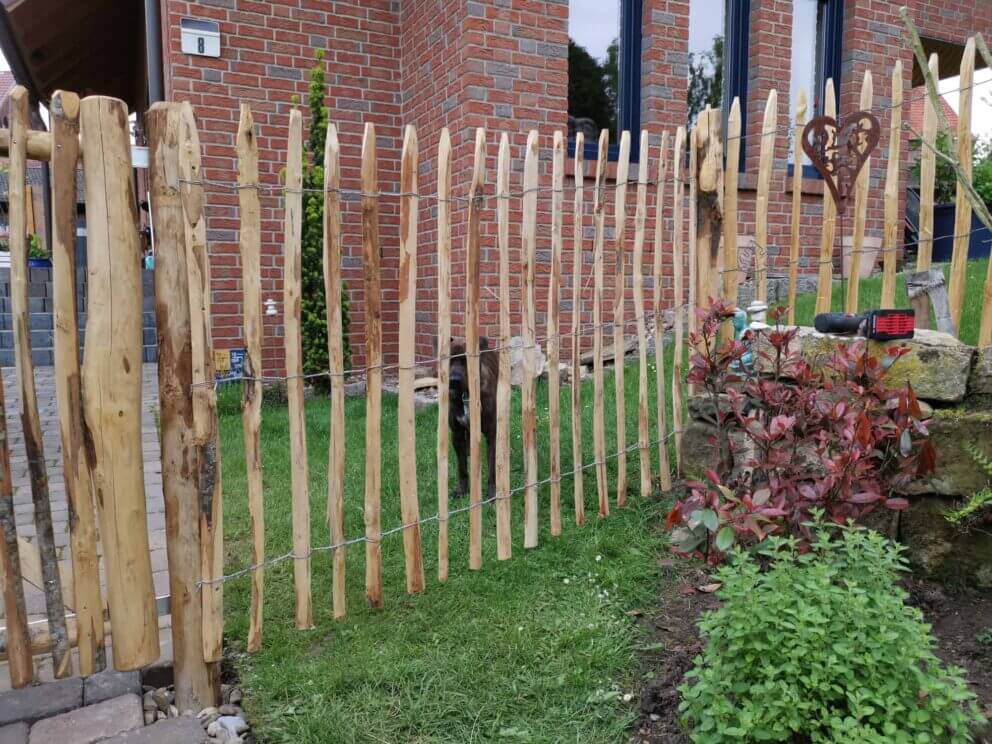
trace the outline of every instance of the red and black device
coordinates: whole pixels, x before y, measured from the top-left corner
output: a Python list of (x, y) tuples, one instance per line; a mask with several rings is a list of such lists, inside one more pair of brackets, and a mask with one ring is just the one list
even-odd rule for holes
[(872, 340), (883, 341), (913, 338), (915, 329), (915, 313), (913, 309), (881, 309), (868, 311), (857, 315), (842, 313), (822, 313), (815, 316), (814, 327), (821, 333), (844, 335), (860, 335)]

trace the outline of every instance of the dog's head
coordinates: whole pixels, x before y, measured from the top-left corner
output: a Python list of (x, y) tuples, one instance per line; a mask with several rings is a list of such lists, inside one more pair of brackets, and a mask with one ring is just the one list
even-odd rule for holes
[[(452, 415), (459, 424), (467, 428), (469, 424), (469, 399), (468, 366), (466, 352), (466, 343), (462, 340), (452, 338), (450, 344), (449, 391), (449, 403)], [(489, 343), (487, 337), (480, 337), (479, 344), (480, 352), (489, 348)]]

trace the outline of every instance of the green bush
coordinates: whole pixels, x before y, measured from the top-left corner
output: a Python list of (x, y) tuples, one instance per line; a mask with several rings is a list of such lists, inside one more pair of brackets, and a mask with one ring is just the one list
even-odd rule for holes
[[(309, 97), (310, 121), (309, 137), (304, 155), (303, 187), (317, 191), (305, 191), (303, 197), (301, 325), (303, 345), (303, 366), (305, 374), (321, 373), (329, 369), (325, 284), (323, 273), (323, 228), (324, 202), (322, 190), (324, 186), (323, 158), (328, 124), (328, 111), (324, 104), (325, 89), (324, 52), (318, 50), (316, 62), (310, 73)], [(350, 321), (347, 289), (343, 283), (341, 304), (343, 336), (344, 367), (349, 370), (351, 361), (349, 334)], [(315, 383), (328, 382), (323, 378), (314, 378)]]
[(943, 666), (933, 652), (934, 641), (920, 611), (905, 604), (906, 593), (894, 583), (906, 564), (898, 548), (877, 533), (860, 529), (816, 527), (810, 551), (801, 555), (791, 540), (771, 538), (759, 562), (769, 564), (764, 571), (753, 555), (737, 552), (730, 564), (719, 569), (721, 607), (704, 615), (699, 624), (706, 646), (685, 679), (680, 710), (697, 744), (733, 742), (853, 742), (953, 744), (970, 741), (969, 728), (983, 720), (959, 669)]

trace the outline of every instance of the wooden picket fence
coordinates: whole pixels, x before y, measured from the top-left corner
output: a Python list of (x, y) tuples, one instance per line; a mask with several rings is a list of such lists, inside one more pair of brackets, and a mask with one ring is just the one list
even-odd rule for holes
[[(510, 138), (499, 135), (495, 186), (499, 289), (496, 498), (483, 499), (480, 412), (480, 280), (488, 132), (476, 130), (466, 204), (467, 291), (465, 319), (470, 410), (469, 569), (483, 568), (483, 506), (494, 505), (497, 558), (511, 559), (511, 495), (523, 492), (523, 546), (538, 546), (542, 513), (539, 486), (548, 485), (547, 517), (552, 537), (562, 534), (562, 488), (571, 476), (574, 523), (586, 523), (582, 469), (594, 467), (599, 517), (611, 512), (606, 462), (616, 459), (615, 507), (627, 502), (627, 453), (637, 450), (640, 496), (671, 488), (668, 441), (674, 439), (676, 474), (681, 469), (685, 330), (696, 326), (692, 308), (714, 296), (736, 301), (745, 269), (751, 270), (757, 300), (768, 298), (767, 214), (778, 129), (778, 93), (771, 91), (761, 128), (753, 266), (740, 266), (737, 220), (741, 111), (735, 100), (723, 134), (720, 112), (705, 110), (692, 131), (662, 132), (659, 147), (642, 131), (636, 180), (630, 182), (631, 133), (621, 135), (614, 183), (607, 185), (608, 133), (601, 134), (591, 190), (584, 179), (583, 134), (576, 137), (572, 184), (566, 189), (566, 143), (561, 131), (552, 136), (550, 184), (541, 182), (539, 136), (531, 131), (524, 150), (522, 192), (510, 192)], [(25, 90), (12, 93), (12, 125), (0, 138), (10, 157), (12, 286), (17, 365), (48, 612), (44, 626), (26, 624), (4, 415), (0, 415), (0, 575), (7, 618), (4, 650), (13, 687), (33, 681), (32, 655), (51, 652), (57, 676), (71, 674), (70, 649), (76, 646), (82, 675), (101, 668), (108, 630), (117, 669), (136, 669), (159, 659), (159, 638), (145, 515), (141, 441), (141, 294), (138, 239), (126, 106), (114, 99), (58, 93), (52, 103), (52, 133), (28, 132)], [(311, 545), (300, 308), (303, 189), (303, 120), (299, 110), (290, 112), (284, 200), (283, 316), (291, 457), (292, 554), (267, 556), (260, 435), (262, 390), (261, 189), (256, 129), (249, 106), (242, 104), (237, 133), (239, 240), (244, 298), (245, 362), (243, 420), (252, 547), (249, 567), (225, 576), (221, 469), (211, 320), (210, 263), (206, 227), (210, 183), (203, 177), (197, 121), (190, 104), (162, 103), (148, 111), (150, 201), (155, 247), (162, 460), (178, 707), (199, 709), (216, 701), (224, 624), (224, 581), (250, 576), (249, 652), (262, 646), (265, 567), (282, 558), (293, 561), (296, 627), (312, 628)], [(449, 577), (448, 431), (453, 200), (451, 136), (441, 131), (432, 187), (422, 188), (418, 136), (413, 126), (404, 132), (399, 183), (399, 264), (398, 435), (401, 526), (384, 532), (380, 521), (383, 349), (376, 130), (366, 123), (362, 140), (360, 190), (366, 384), (364, 537), (345, 535), (345, 370), (341, 311), (343, 198), (340, 145), (334, 124), (328, 127), (324, 160), (324, 255), (331, 404), (327, 505), (332, 561), (332, 613), (337, 620), (346, 616), (346, 561), (349, 545), (365, 544), (365, 593), (371, 607), (383, 607), (382, 539), (401, 532), (408, 593), (426, 588), (414, 429), (418, 255), (437, 251), (438, 424), (437, 437), (438, 581)], [(66, 489), (72, 510), (72, 585), (76, 611), (67, 620), (55, 555), (28, 333), (24, 183), (27, 158), (51, 161), (53, 182), (56, 368)], [(521, 203), (524, 486), (510, 489), (510, 201)], [(899, 242), (900, 142), (903, 74), (899, 62), (893, 70), (883, 255), (883, 307), (893, 306)], [(538, 433), (535, 376), (538, 194), (550, 199), (550, 279), (545, 340), (549, 359), (549, 430)], [(606, 442), (604, 330), (612, 326), (614, 352), (621, 355), (627, 323), (637, 324), (637, 443), (627, 445), (624, 364), (615, 364), (616, 443)], [(584, 219), (592, 214), (593, 460), (584, 458), (580, 370)], [(75, 176), (80, 161), (85, 175), (89, 273), (86, 344), (100, 353), (78, 355), (75, 285)], [(838, 220), (829, 198), (824, 206), (817, 311), (829, 310)], [(571, 439), (575, 471), (562, 473), (558, 366), (564, 350), (571, 363)], [(961, 188), (950, 290), (955, 317), (960, 318), (970, 202)], [(930, 265), (934, 155), (924, 148), (919, 269)], [(788, 298), (792, 321), (800, 254), (800, 168), (794, 169)], [(857, 267), (864, 242), (869, 183), (864, 169), (855, 196), (851, 264)], [(664, 312), (674, 310), (673, 422), (665, 420)], [(607, 193), (612, 188), (615, 254), (612, 315), (606, 312)], [(436, 197), (436, 243), (428, 246), (417, 239), (421, 194)], [(625, 247), (633, 186), (633, 318), (627, 314)], [(649, 411), (649, 324), (653, 317), (658, 409)], [(963, 83), (959, 145), (970, 153), (970, 87)], [(986, 284), (980, 343), (992, 344), (992, 277)], [(571, 297), (563, 297), (562, 262), (568, 229), (572, 238)], [(547, 476), (543, 480), (536, 447), (539, 435), (551, 442)], [(798, 143), (807, 117), (807, 98), (800, 93), (794, 125)], [(854, 270), (844, 306), (856, 310), (860, 287)], [(562, 334), (559, 307), (571, 299), (571, 334)], [(873, 107), (872, 75), (865, 73), (860, 106)], [(935, 141), (936, 113), (928, 103), (924, 141)], [(674, 303), (663, 303), (663, 276), (673, 279)], [(974, 66), (974, 45), (964, 55), (962, 79)], [(825, 112), (834, 115), (833, 84), (827, 82)], [(103, 546), (105, 585), (101, 585), (97, 534)], [(565, 226), (565, 195), (570, 189), (572, 225)], [(654, 245), (652, 266), (643, 266), (650, 234)], [(651, 449), (657, 445), (659, 469), (653, 472)], [(654, 296), (644, 298), (649, 275)], [(653, 188), (653, 224), (647, 206)]]

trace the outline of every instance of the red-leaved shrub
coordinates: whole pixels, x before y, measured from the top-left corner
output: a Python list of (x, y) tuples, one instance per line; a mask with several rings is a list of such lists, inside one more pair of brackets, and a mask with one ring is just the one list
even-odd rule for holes
[(885, 385), (886, 372), (909, 348), (893, 346), (882, 359), (870, 355), (864, 341), (841, 347), (823, 364), (812, 365), (793, 342), (798, 329), (778, 326), (749, 339), (756, 373), (741, 363), (749, 346), (735, 339), (718, 346), (719, 326), (733, 316), (732, 306), (718, 300), (699, 314), (699, 332), (690, 335), (693, 351), (688, 378), (707, 399), (719, 461), (703, 482), (688, 482), (689, 496), (675, 504), (667, 519), (676, 552), (703, 556), (717, 563), (735, 543), (761, 541), (770, 533), (785, 533), (798, 539), (801, 547), (810, 537), (806, 526), (815, 509), (836, 523), (856, 522), (880, 506), (897, 511), (908, 507), (906, 498), (894, 494), (909, 481), (932, 471), (936, 457), (918, 401), (911, 387), (892, 389)]

